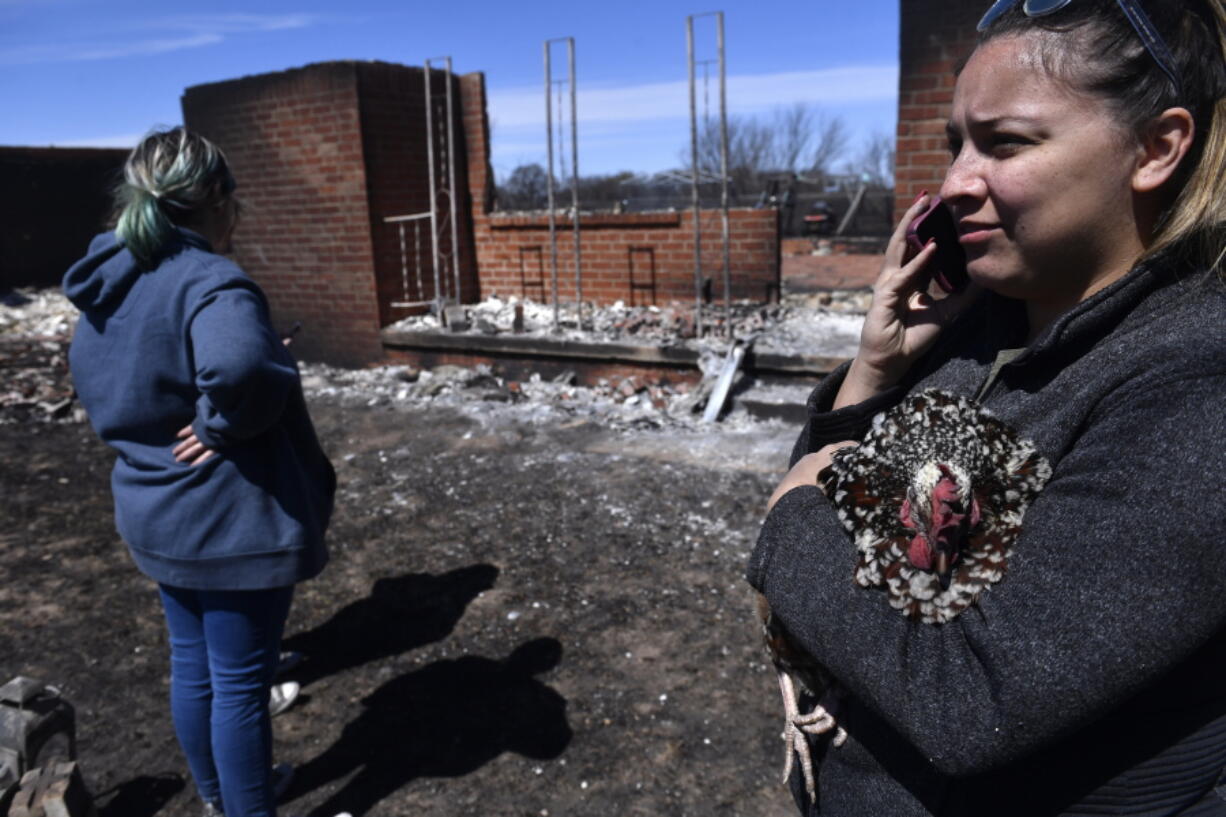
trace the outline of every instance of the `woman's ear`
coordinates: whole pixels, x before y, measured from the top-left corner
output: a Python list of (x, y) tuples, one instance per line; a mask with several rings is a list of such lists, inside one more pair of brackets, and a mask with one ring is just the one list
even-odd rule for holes
[(1194, 121), (1189, 111), (1181, 107), (1175, 107), (1166, 110), (1153, 119), (1144, 130), (1139, 148), (1137, 165), (1132, 180), (1133, 190), (1138, 193), (1151, 192), (1161, 187), (1172, 177), (1193, 143), (1195, 132)]

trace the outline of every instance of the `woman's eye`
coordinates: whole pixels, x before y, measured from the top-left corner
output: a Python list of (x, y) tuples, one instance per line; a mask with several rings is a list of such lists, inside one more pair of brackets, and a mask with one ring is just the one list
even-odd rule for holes
[(950, 139), (948, 142), (948, 151), (950, 155), (951, 161), (957, 157), (961, 150), (962, 146), (961, 140)]
[(1022, 148), (1030, 142), (1022, 137), (1010, 134), (998, 134), (991, 138), (990, 144), (993, 155), (1002, 156), (1006, 156), (1015, 154)]

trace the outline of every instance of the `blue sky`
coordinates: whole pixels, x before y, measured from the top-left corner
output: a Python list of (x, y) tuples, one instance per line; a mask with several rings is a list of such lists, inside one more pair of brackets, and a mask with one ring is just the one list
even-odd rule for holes
[[(485, 71), (490, 99), (496, 174), (503, 179), (517, 164), (545, 160), (542, 42), (549, 37), (576, 37), (581, 174), (674, 168), (688, 143), (685, 16), (720, 9), (725, 12), (729, 112), (765, 116), (775, 107), (804, 101), (845, 120), (856, 142), (876, 132), (892, 135), (895, 121), (899, 0), (732, 0), (711, 6), (673, 0), (619, 3), (464, 0), (421, 2), (414, 0), (350, 0), (340, 3), (317, 0), (220, 0), (198, 5), (127, 0), (0, 0), (0, 145), (129, 146), (152, 125), (180, 123), (179, 95), (188, 86), (338, 59), (374, 59), (420, 66), (425, 58), (451, 56), (456, 72)], [(713, 18), (696, 20), (698, 59), (716, 58)], [(555, 79), (565, 77), (565, 46), (554, 51)], [(717, 106), (714, 65), (709, 98)]]

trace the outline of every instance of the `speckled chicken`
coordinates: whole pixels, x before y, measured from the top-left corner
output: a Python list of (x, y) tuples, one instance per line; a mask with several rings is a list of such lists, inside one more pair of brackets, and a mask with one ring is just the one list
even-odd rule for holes
[(937, 390), (926, 390), (875, 418), (864, 440), (858, 446), (839, 449), (818, 480), (860, 553), (854, 579), (863, 587), (885, 587), (891, 605), (910, 617), (926, 623), (944, 623), (954, 618), (1003, 577), (1026, 509), (1050, 477), (1051, 467), (1031, 443), (980, 406), (962, 397)]
[[(853, 580), (867, 588), (884, 588), (890, 604), (908, 617), (933, 625), (950, 621), (1003, 578), (1026, 508), (1050, 478), (1051, 467), (1031, 443), (980, 406), (958, 395), (928, 389), (875, 417), (862, 443), (835, 451), (831, 465), (818, 474), (818, 483), (835, 507), (859, 554)], [(810, 748), (805, 735), (834, 731), (833, 745), (841, 745), (846, 736), (832, 715), (840, 693), (830, 673), (795, 643), (762, 596), (757, 598), (767, 646), (778, 673), (785, 706), (786, 781), (796, 754), (810, 799), (816, 795)], [(814, 697), (828, 703), (801, 715), (797, 682)]]

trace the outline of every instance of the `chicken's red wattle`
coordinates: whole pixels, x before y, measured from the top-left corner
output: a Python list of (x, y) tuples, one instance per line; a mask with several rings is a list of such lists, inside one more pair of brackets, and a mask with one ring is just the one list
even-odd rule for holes
[[(907, 557), (916, 568), (932, 571), (935, 561), (941, 562), (944, 569), (948, 569), (957, 561), (961, 543), (967, 532), (977, 526), (980, 520), (980, 509), (977, 501), (972, 495), (969, 509), (962, 509), (958, 484), (948, 468), (940, 466), (942, 476), (932, 490), (931, 503), (932, 512), (927, 524), (917, 518), (909, 499), (904, 500), (899, 517), (906, 528), (917, 532), (909, 543)], [(947, 558), (938, 559), (939, 553)]]

